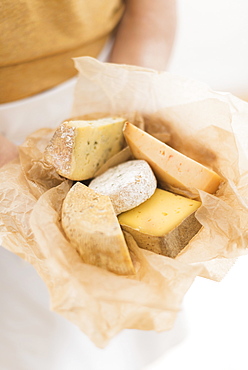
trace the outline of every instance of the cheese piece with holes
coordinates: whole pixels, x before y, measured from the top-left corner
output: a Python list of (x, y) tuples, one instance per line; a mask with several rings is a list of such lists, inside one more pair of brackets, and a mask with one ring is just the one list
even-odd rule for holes
[(196, 189), (199, 189), (209, 193), (215, 193), (219, 186), (223, 180), (218, 174), (197, 162), (179, 152), (145, 132), (130, 123), (126, 123), (124, 127), (124, 135), (127, 143), (134, 157), (138, 159), (144, 159), (149, 163), (162, 188), (171, 190), (177, 193), (183, 193), (192, 198), (198, 198), (198, 193)]
[(71, 244), (78, 252), (85, 263), (97, 266), (108, 270), (117, 274), (124, 275), (134, 274), (134, 269), (133, 265), (126, 242), (111, 202), (108, 196), (99, 195), (98, 193), (79, 182), (76, 182), (69, 191), (63, 203), (62, 210), (62, 226), (67, 237)]
[(200, 207), (201, 202), (184, 197), (158, 188), (150, 199), (137, 207), (118, 216), (119, 223), (121, 224), (122, 229), (128, 232), (132, 235), (139, 247), (167, 256), (174, 258), (188, 243), (200, 229), (201, 225), (195, 217), (195, 211)]
[(152, 170), (146, 161), (142, 160), (130, 160), (107, 170), (106, 172), (92, 180), (88, 187), (101, 194), (110, 196), (116, 215), (135, 207), (142, 203), (151, 197), (156, 189), (157, 185), (157, 182)]
[(79, 181), (92, 178), (99, 168), (111, 157), (122, 149), (124, 145), (123, 129), (125, 118), (114, 118), (110, 117), (96, 120), (73, 120), (62, 122), (55, 132), (45, 151), (45, 157), (48, 162), (52, 164), (60, 175), (69, 179)]

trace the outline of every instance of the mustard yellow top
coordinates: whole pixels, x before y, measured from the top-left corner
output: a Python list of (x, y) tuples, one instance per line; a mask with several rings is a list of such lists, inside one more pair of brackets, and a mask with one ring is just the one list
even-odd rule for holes
[(108, 37), (118, 23), (123, 13), (123, 4), (121, 0), (12, 0), (1, 0), (0, 9), (0, 103), (8, 102), (20, 99), (40, 92), (55, 86), (72, 77), (77, 73), (72, 58), (85, 55), (95, 57), (99, 54)]

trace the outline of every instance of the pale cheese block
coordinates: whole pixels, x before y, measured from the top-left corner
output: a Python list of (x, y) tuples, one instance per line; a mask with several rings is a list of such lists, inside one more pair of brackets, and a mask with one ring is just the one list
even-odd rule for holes
[(170, 190), (180, 194), (183, 190), (187, 196), (193, 198), (198, 198), (198, 194), (197, 189), (210, 193), (215, 193), (223, 180), (217, 173), (179, 152), (145, 132), (130, 123), (126, 123), (124, 127), (124, 135), (127, 143), (134, 157), (138, 159), (144, 159), (149, 163), (162, 188)]
[(157, 182), (152, 170), (146, 161), (142, 160), (131, 160), (109, 169), (101, 175), (92, 180), (89, 185), (90, 188), (101, 194), (109, 196), (112, 202), (116, 215), (133, 208), (144, 202), (152, 196), (157, 187)]
[(62, 210), (62, 226), (67, 237), (71, 244), (78, 252), (82, 258), (83, 262), (103, 268), (120, 275), (127, 275), (135, 273), (133, 265), (126, 242), (111, 202), (108, 196), (99, 195), (93, 190), (77, 181), (72, 187), (68, 193), (63, 203)]
[(92, 178), (99, 168), (110, 158), (121, 150), (124, 145), (123, 129), (125, 118), (117, 118), (109, 117), (96, 120), (73, 120), (62, 122), (55, 132), (45, 151), (45, 157), (47, 161), (53, 165), (58, 173), (62, 176), (75, 181), (80, 181)]
[(122, 229), (128, 232), (132, 235), (139, 247), (167, 256), (174, 258), (189, 242), (200, 229), (201, 225), (195, 217), (195, 211), (200, 207), (201, 202), (194, 200), (157, 188), (152, 197), (139, 206), (118, 216), (118, 219)]

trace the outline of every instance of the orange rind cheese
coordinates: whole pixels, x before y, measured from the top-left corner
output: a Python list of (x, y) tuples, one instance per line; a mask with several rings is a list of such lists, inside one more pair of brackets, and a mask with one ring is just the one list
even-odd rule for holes
[(176, 193), (186, 194), (191, 198), (198, 198), (199, 196), (197, 190), (202, 190), (211, 194), (215, 193), (223, 180), (217, 173), (172, 148), (171, 147), (155, 138), (146, 132), (127, 122), (124, 126), (124, 136), (129, 147), (134, 157), (138, 159), (146, 160), (151, 167), (161, 187), (175, 192)]

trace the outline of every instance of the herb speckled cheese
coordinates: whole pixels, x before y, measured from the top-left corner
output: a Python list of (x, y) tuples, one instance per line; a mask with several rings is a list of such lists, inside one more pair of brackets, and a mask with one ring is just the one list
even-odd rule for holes
[(195, 211), (200, 207), (201, 202), (194, 200), (160, 189), (156, 189), (155, 193), (148, 200), (137, 207), (118, 216), (122, 229), (128, 232), (132, 235), (139, 247), (164, 255), (171, 257), (175, 257), (188, 243), (200, 229), (201, 225), (195, 217)]
[(126, 242), (111, 202), (108, 196), (101, 195), (79, 182), (76, 182), (69, 191), (63, 203), (62, 210), (62, 226), (67, 237), (71, 244), (78, 252), (85, 263), (97, 266), (108, 270), (117, 274), (124, 275), (134, 274), (135, 272)]
[(106, 161), (123, 148), (124, 142), (123, 132), (122, 132), (125, 120), (124, 118), (115, 118), (110, 117), (96, 120), (77, 120), (65, 121), (59, 125), (45, 151), (45, 157), (47, 161), (53, 165), (58, 173), (62, 176), (75, 181), (80, 181), (92, 178), (97, 171)]

